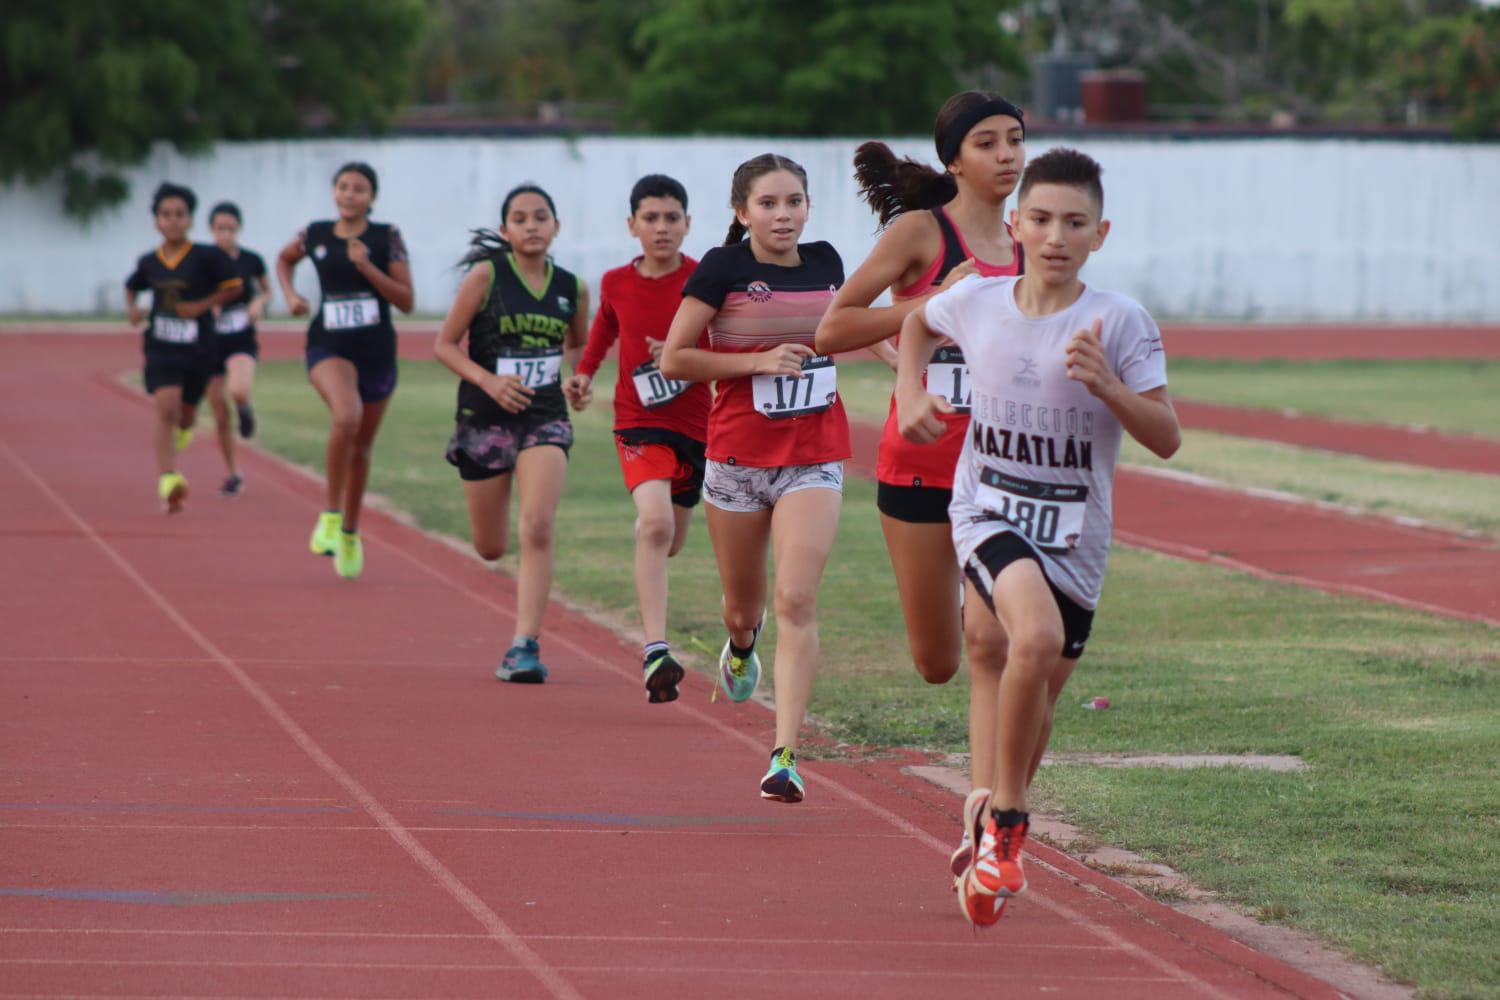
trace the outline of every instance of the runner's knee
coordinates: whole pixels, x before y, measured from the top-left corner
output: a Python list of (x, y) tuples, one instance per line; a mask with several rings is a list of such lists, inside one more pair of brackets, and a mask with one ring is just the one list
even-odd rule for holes
[(521, 516), (518, 527), (522, 547), (534, 550), (546, 549), (552, 547), (555, 530), (555, 519), (550, 513), (544, 516), (531, 514)]
[(775, 589), (774, 604), (778, 621), (782, 626), (803, 627), (813, 627), (816, 619), (816, 589), (778, 581)]
[(670, 517), (652, 516), (647, 515), (638, 519), (637, 536), (639, 543), (656, 550), (670, 548), (675, 552), (674, 541), (674, 525)]

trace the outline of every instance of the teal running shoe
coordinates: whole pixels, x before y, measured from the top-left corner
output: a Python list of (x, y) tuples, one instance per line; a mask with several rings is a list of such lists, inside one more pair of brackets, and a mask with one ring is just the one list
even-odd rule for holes
[(534, 638), (525, 638), (517, 641), (505, 654), (495, 676), (498, 680), (515, 683), (532, 684), (544, 684), (549, 672), (539, 659), (539, 642)]
[(761, 782), (761, 798), (789, 803), (798, 803), (804, 800), (804, 784), (796, 769), (796, 757), (795, 752), (785, 747), (779, 747), (772, 751), (769, 770)]
[[(721, 688), (733, 702), (742, 702), (748, 699), (755, 693), (761, 674), (761, 664), (753, 644), (748, 656), (743, 658), (733, 655), (731, 639), (726, 639), (719, 661)], [(758, 640), (760, 625), (755, 628), (755, 636)]]
[(677, 700), (679, 694), (678, 687), (685, 675), (685, 670), (668, 650), (661, 650), (643, 663), (644, 682), (648, 695), (648, 702), (652, 704), (666, 703)]

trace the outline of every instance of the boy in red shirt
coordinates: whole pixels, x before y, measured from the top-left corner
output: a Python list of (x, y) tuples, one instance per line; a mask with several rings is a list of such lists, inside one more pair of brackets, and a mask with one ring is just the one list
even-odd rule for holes
[(683, 549), (693, 508), (699, 502), (704, 473), (706, 429), (711, 400), (708, 384), (665, 379), (657, 367), (667, 331), (681, 301), (682, 289), (698, 263), (680, 252), (690, 225), (685, 188), (671, 177), (653, 173), (637, 181), (630, 195), (629, 231), (640, 241), (643, 253), (628, 264), (607, 272), (602, 279), (599, 305), (578, 370), (563, 387), (577, 408), (589, 402), (593, 376), (616, 339), (620, 342), (614, 430), (625, 483), (637, 508), (635, 578), (645, 637), (643, 671), (650, 703), (675, 701), (685, 670), (672, 655), (666, 639), (668, 559)]

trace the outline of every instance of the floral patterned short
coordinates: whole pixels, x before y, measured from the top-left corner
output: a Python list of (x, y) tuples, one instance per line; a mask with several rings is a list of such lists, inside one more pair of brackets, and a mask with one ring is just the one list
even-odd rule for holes
[(791, 493), (812, 488), (824, 488), (842, 492), (844, 474), (843, 461), (764, 468), (734, 465), (713, 461), (708, 461), (703, 486), (703, 496), (706, 502), (720, 509), (737, 512), (756, 512), (774, 507), (781, 498)]
[(563, 418), (535, 424), (520, 420), (503, 423), (458, 423), (445, 451), (447, 461), (457, 467), (462, 479), (469, 481), (486, 480), (514, 470), (520, 452), (530, 448), (546, 445), (560, 447), (566, 455), (575, 438), (570, 420)]

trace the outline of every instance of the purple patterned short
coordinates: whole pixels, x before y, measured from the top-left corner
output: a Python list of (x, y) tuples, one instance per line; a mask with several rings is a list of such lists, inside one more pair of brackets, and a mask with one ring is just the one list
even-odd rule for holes
[(520, 452), (530, 448), (547, 445), (558, 447), (567, 453), (575, 437), (570, 420), (564, 418), (533, 425), (523, 420), (503, 423), (474, 424), (459, 422), (447, 446), (446, 459), (459, 469), (461, 478), (471, 481), (483, 480), (507, 473), (514, 469)]

